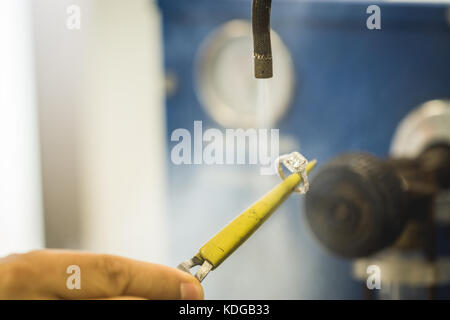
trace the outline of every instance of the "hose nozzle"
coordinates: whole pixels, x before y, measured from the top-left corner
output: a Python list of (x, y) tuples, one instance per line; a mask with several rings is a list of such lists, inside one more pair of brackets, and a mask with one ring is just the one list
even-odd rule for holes
[(270, 17), (272, 0), (253, 0), (252, 9), (252, 24), (254, 48), (254, 73), (256, 78), (261, 79), (272, 78), (273, 74), (272, 52), (271, 48), (270, 27)]

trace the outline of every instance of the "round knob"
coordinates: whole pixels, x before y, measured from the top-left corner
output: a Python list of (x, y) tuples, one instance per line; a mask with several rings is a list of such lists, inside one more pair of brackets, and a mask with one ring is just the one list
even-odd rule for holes
[(394, 169), (385, 162), (372, 155), (363, 153), (352, 153), (337, 157), (319, 170), (311, 182), (310, 190), (306, 195), (305, 203), (306, 209), (306, 217), (311, 229), (320, 242), (327, 248), (337, 255), (345, 257), (360, 257), (369, 255), (393, 243), (400, 234), (406, 222), (407, 214), (404, 209), (404, 194), (401, 181)]

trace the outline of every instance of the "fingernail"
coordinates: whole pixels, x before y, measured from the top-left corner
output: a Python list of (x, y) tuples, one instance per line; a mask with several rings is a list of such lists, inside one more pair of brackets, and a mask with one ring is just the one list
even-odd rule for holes
[(180, 287), (180, 290), (181, 300), (199, 300), (203, 299), (203, 293), (201, 288), (199, 284), (195, 284), (191, 282), (187, 283), (182, 283)]

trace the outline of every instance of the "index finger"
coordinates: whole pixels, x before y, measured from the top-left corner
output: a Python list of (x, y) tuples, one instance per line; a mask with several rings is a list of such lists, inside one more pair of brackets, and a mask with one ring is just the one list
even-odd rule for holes
[[(52, 296), (63, 299), (83, 299), (102, 298), (122, 296), (132, 296), (150, 299), (203, 299), (203, 290), (199, 282), (191, 275), (176, 269), (162, 265), (145, 262), (112, 255), (98, 254), (61, 250), (44, 250), (25, 254), (25, 258), (21, 262), (22, 268), (27, 265), (32, 266), (32, 271), (27, 275), (35, 279), (28, 279), (26, 274), (21, 276), (23, 283), (28, 286), (39, 283), (34, 289), (44, 296)], [(81, 289), (68, 289), (66, 283), (69, 276), (66, 269), (72, 265), (79, 266)]]

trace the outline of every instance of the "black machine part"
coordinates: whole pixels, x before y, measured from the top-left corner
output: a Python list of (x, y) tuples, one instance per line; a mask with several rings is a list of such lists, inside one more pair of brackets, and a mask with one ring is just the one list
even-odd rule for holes
[(401, 234), (410, 219), (424, 219), (430, 210), (433, 197), (441, 190), (449, 187), (450, 179), (450, 148), (445, 145), (436, 145), (427, 149), (416, 159), (399, 159), (383, 160), (373, 155), (365, 153), (349, 153), (337, 157), (318, 170), (311, 183), (311, 187), (305, 198), (305, 207), (306, 219), (312, 231), (322, 245), (338, 256), (352, 258), (368, 256), (394, 244)]

